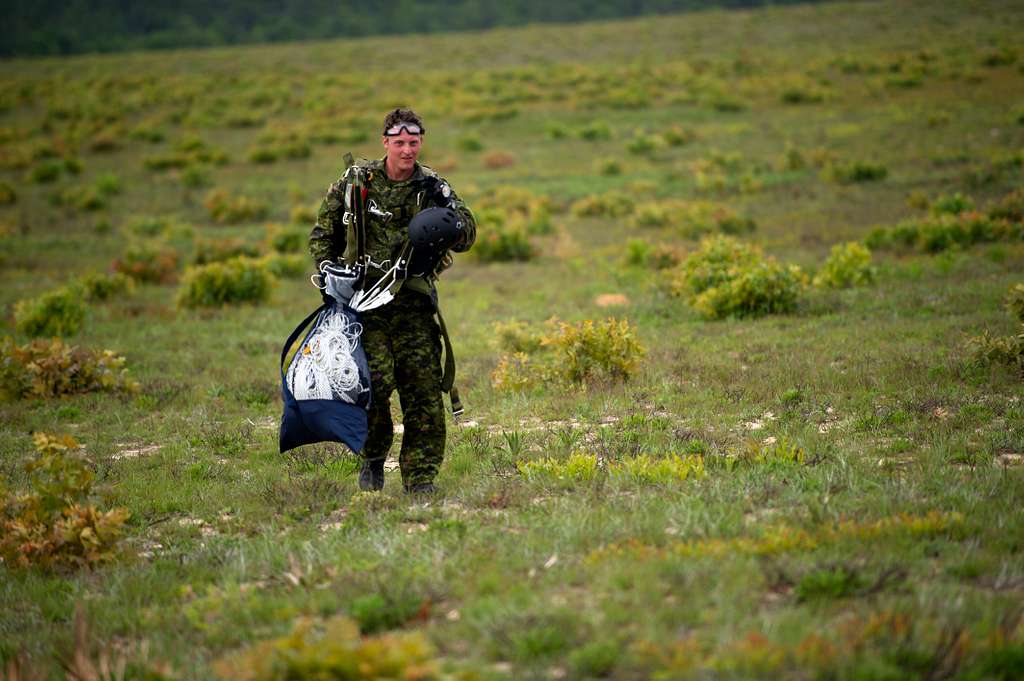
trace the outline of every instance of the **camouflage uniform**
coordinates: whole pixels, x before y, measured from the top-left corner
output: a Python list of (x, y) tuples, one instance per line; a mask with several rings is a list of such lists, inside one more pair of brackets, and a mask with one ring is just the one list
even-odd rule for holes
[[(400, 456), (402, 478), (406, 487), (432, 482), (442, 461), (445, 447), (445, 419), (441, 385), (441, 349), (439, 328), (435, 319), (436, 293), (433, 280), (416, 277), (406, 281), (395, 300), (382, 307), (362, 313), (363, 341), (371, 372), (372, 403), (369, 415), (369, 436), (362, 454), (369, 462), (385, 459), (394, 439), (389, 397), (398, 389), (404, 427)], [(396, 182), (387, 177), (383, 158), (366, 164), (368, 193), (366, 203), (374, 202), (380, 210), (393, 213), (389, 221), (366, 211), (366, 253), (381, 269), (372, 267), (367, 275), (367, 287), (382, 275), (407, 238), (409, 221), (420, 210), (431, 206), (422, 190), (424, 178), (437, 177), (433, 170), (417, 163), (410, 179)], [(357, 259), (354, 226), (343, 224), (345, 183), (343, 178), (331, 185), (321, 206), (308, 244), (316, 264), (325, 260), (353, 262)], [(472, 213), (453, 191), (450, 206), (462, 217), (464, 237), (450, 249), (459, 252), (468, 250), (475, 240), (476, 224)]]

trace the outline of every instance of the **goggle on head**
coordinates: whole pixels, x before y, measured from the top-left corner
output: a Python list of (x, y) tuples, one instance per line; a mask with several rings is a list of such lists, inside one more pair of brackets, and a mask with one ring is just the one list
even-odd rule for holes
[(414, 135), (420, 135), (425, 134), (425, 129), (423, 126), (409, 122), (400, 122), (385, 130), (383, 134), (388, 137), (400, 135), (403, 130), (409, 134)]

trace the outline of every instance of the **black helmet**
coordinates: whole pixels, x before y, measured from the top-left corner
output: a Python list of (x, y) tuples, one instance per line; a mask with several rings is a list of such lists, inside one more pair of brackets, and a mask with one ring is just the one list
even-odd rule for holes
[(457, 213), (450, 208), (432, 207), (421, 211), (412, 218), (408, 227), (408, 236), (412, 250), (409, 261), (408, 270), (409, 276), (422, 276), (432, 274), (445, 254), (456, 242), (462, 232), (463, 224)]

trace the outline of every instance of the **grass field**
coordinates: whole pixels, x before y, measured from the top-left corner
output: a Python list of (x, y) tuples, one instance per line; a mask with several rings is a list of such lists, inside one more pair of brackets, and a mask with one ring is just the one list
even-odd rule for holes
[[(34, 433), (70, 434), (82, 444), (99, 486), (96, 505), (130, 512), (116, 555), (93, 569), (0, 566), (0, 659), (50, 678), (93, 664), (125, 665), (124, 678), (674, 679), (678, 678), (1011, 679), (1024, 670), (1024, 407), (1020, 365), (980, 361), (969, 339), (1022, 333), (1004, 301), (1024, 276), (1021, 221), (1024, 156), (1024, 9), (1019, 2), (826, 4), (452, 35), (0, 62), (0, 305), (7, 342), (0, 379), (9, 381), (12, 347), (31, 341), (15, 305), (131, 260), (156, 267), (160, 250), (173, 257), (158, 279), (88, 304), (81, 327), (65, 343), (120, 354), (137, 390), (0, 401), (0, 469), (9, 495), (29, 487)], [(295, 324), (319, 303), (299, 241), (279, 244), (270, 294), (259, 302), (192, 308), (177, 303), (186, 265), (236, 252), (270, 253), (277, 235), (303, 234), (345, 151), (376, 157), (379, 120), (396, 105), (411, 105), (427, 122), (425, 161), (445, 175), (480, 217), (478, 254), (461, 256), (440, 282), (441, 304), (455, 344), (466, 416), (451, 423), (436, 499), (409, 499), (392, 469), (381, 495), (357, 492), (357, 457), (332, 444), (278, 454), (279, 347)], [(677, 286), (703, 237), (724, 232), (801, 271), (785, 312), (711, 319)], [(628, 354), (608, 330), (589, 342), (627, 367), (571, 377), (572, 361), (535, 345), (542, 334), (558, 346), (554, 317), (578, 329), (585, 320), (626, 319), (644, 354)], [(871, 245), (872, 281), (841, 289), (815, 284), (834, 245), (854, 241)], [(531, 249), (513, 261), (497, 235)], [(291, 676), (268, 667), (291, 654)]]

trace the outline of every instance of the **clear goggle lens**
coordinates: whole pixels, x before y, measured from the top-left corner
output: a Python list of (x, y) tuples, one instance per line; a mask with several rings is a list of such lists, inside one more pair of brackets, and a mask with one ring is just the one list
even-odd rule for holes
[(398, 136), (403, 130), (409, 134), (414, 135), (424, 134), (425, 130), (420, 126), (413, 123), (404, 123), (404, 122), (395, 125), (388, 129), (384, 133), (385, 136)]

